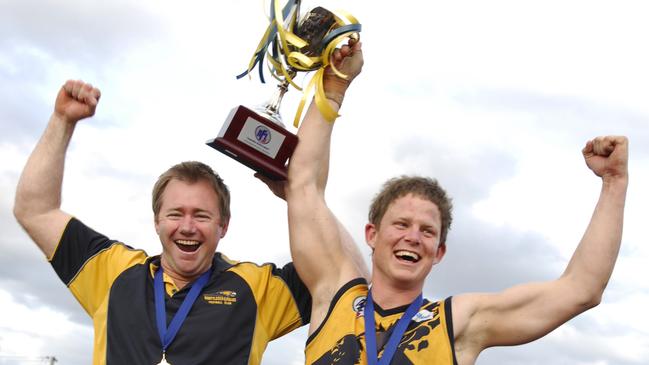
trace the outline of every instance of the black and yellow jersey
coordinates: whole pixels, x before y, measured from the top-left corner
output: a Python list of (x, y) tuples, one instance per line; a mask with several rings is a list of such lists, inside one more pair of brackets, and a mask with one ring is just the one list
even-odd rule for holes
[[(212, 261), (213, 272), (174, 340), (167, 349), (166, 360), (173, 365), (218, 364), (259, 364), (268, 342), (309, 322), (311, 300), (308, 291), (299, 278), (292, 264), (288, 264), (281, 269), (271, 264), (258, 265), (246, 262), (234, 262), (217, 252)], [(67, 225), (51, 261), (52, 266), (94, 322), (94, 345), (93, 364), (121, 365), (126, 364), (156, 365), (162, 358), (161, 344), (156, 325), (153, 283), (153, 275), (160, 263), (159, 256), (149, 257), (143, 250), (136, 250), (96, 232), (73, 217)], [(192, 286), (190, 284), (179, 290), (165, 273), (166, 309), (168, 324)]]
[[(359, 278), (351, 281), (342, 287), (334, 297), (326, 317), (322, 324), (308, 339), (305, 352), (307, 365), (341, 365), (366, 364), (364, 310), (368, 289), (366, 279)], [(410, 322), (405, 333), (400, 341), (391, 363), (395, 365), (415, 364), (438, 365), (458, 365), (455, 359), (451, 310), (451, 297), (443, 301), (433, 302), (425, 300), (417, 313)], [(407, 306), (384, 310), (375, 303), (375, 316), (378, 356), (381, 357), (383, 348), (387, 342), (397, 322), (406, 310)]]

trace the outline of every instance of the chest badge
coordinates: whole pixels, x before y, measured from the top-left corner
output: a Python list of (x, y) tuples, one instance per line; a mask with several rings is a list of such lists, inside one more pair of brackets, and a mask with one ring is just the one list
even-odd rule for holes
[(214, 293), (207, 293), (203, 294), (203, 298), (206, 302), (210, 304), (221, 305), (231, 305), (237, 303), (237, 292), (229, 290), (221, 290)]
[(364, 315), (364, 310), (367, 299), (367, 297), (365, 296), (357, 296), (353, 301), (352, 306), (352, 310), (356, 313), (357, 317), (360, 317)]
[(433, 313), (425, 309), (424, 309), (420, 311), (412, 318), (412, 321), (414, 321), (418, 323), (433, 319)]

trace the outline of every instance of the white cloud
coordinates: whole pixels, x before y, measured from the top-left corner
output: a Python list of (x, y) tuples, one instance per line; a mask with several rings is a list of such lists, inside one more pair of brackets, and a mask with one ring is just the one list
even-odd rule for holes
[(29, 307), (16, 301), (14, 297), (4, 290), (0, 290), (0, 306), (4, 309), (0, 315), (0, 328), (2, 332), (0, 339), (0, 355), (14, 355), (24, 357), (39, 357), (54, 356), (60, 361), (67, 363), (77, 362), (82, 363), (89, 363), (93, 331), (91, 327), (73, 322), (65, 315), (49, 308), (46, 302), (41, 301), (37, 306)]
[[(416, 1), (404, 6), (366, 1), (344, 3), (326, 0), (317, 3), (331, 9), (344, 8), (357, 16), (364, 26), (365, 69), (348, 94), (335, 132), (328, 200), (362, 246), (362, 227), (370, 198), (386, 178), (403, 173), (422, 173), (437, 176), (456, 199), (457, 212), (449, 255), (427, 283), (430, 293), (452, 293), (454, 288), (496, 289), (513, 282), (557, 274), (582, 234), (599, 190), (597, 181), (585, 167), (578, 151), (587, 138), (604, 133), (625, 133), (631, 138), (631, 175), (623, 250), (602, 306), (542, 340), (519, 348), (487, 350), (479, 364), (640, 364), (647, 355), (647, 324), (642, 315), (647, 304), (646, 263), (649, 253), (644, 242), (648, 147), (649, 52), (645, 46), (647, 4), (642, 1), (623, 0), (615, 3), (553, 0), (537, 4), (513, 1)], [(11, 3), (0, 15), (0, 28), (12, 36), (0, 41), (0, 121), (4, 133), (0, 140), (0, 199), (5, 237), (0, 243), (12, 284), (21, 276), (34, 299), (29, 306), (1, 291), (2, 308), (11, 308), (0, 324), (0, 351), (24, 346), (61, 357), (61, 352), (45, 344), (63, 344), (82, 355), (65, 363), (88, 363), (91, 331), (80, 319), (86, 315), (70, 301), (58, 300), (49, 308), (41, 294), (65, 296), (65, 289), (50, 284), (57, 279), (16, 224), (9, 224), (16, 181), (29, 152), (47, 122), (57, 88), (67, 78), (84, 78), (101, 87), (103, 95), (96, 117), (79, 125), (71, 146), (64, 187), (64, 207), (104, 233), (155, 254), (160, 248), (151, 223), (149, 193), (158, 174), (173, 163), (192, 158), (212, 164), (223, 176), (233, 192), (233, 221), (220, 249), (235, 259), (282, 263), (289, 259), (284, 206), (252, 178), (252, 172), (204, 145), (205, 140), (214, 137), (231, 107), (262, 102), (273, 92), (274, 84), (262, 86), (255, 80), (234, 80), (234, 76), (244, 69), (264, 29), (262, 2), (157, 1), (68, 4), (26, 1)], [(301, 363), (305, 330), (270, 344), (265, 364)], [(290, 120), (299, 98), (295, 90), (288, 93), (282, 112)], [(49, 323), (62, 326), (66, 335), (56, 342)], [(33, 327), (25, 318), (49, 320), (45, 327)], [(474, 264), (476, 251), (494, 261)], [(27, 262), (34, 270), (21, 272), (18, 266)], [(494, 241), (502, 244), (500, 250), (490, 248)], [(520, 256), (524, 246), (529, 257)]]

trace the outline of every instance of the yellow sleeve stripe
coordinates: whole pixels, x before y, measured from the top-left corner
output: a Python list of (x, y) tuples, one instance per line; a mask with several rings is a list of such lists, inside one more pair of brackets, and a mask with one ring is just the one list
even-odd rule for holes
[(87, 313), (93, 318), (96, 311), (107, 298), (111, 287), (118, 276), (127, 269), (135, 265), (144, 263), (148, 257), (143, 250), (135, 250), (130, 248), (122, 243), (115, 243), (107, 248), (100, 251), (85, 261), (81, 268), (72, 279), (68, 287)]

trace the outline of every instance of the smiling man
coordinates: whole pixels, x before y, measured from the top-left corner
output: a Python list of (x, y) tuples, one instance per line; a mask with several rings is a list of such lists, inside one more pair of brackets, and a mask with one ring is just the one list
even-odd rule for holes
[(100, 90), (80, 81), (67, 81), (58, 93), (54, 110), (46, 129), (27, 162), (17, 188), (14, 213), (19, 222), (46, 256), (59, 276), (93, 320), (95, 330), (93, 364), (258, 364), (269, 341), (293, 330), (309, 321), (310, 297), (291, 263), (280, 269), (271, 264), (259, 265), (231, 261), (216, 251), (220, 240), (226, 235), (230, 216), (230, 193), (222, 179), (207, 165), (197, 162), (184, 162), (174, 166), (160, 176), (153, 190), (154, 224), (162, 245), (162, 255), (152, 256), (102, 235), (60, 209), (64, 161), (68, 145), (78, 121), (93, 115), (100, 97)]
[[(435, 180), (421, 177), (400, 177), (388, 181), (372, 203), (365, 231), (366, 242), (372, 250), (371, 290), (365, 278), (363, 267), (348, 250), (351, 238), (325, 203), (325, 190), (328, 174), (332, 127), (312, 104), (298, 132), (300, 140), (289, 166), (289, 183), (286, 193), (288, 205), (291, 250), (296, 268), (313, 296), (313, 307), (306, 349), (306, 363), (319, 365), (394, 364), (472, 365), (484, 349), (494, 346), (519, 345), (538, 339), (580, 313), (599, 304), (615, 263), (621, 242), (625, 200), (628, 182), (628, 143), (626, 137), (614, 136), (599, 137), (588, 142), (582, 151), (587, 167), (601, 179), (601, 192), (591, 220), (566, 269), (555, 281), (523, 284), (494, 294), (472, 293), (430, 302), (422, 296), (425, 280), (432, 268), (442, 260), (447, 250), (447, 234), (452, 220), (450, 199)], [(363, 63), (360, 44), (342, 47), (335, 55), (337, 67), (350, 77), (346, 81), (329, 72), (323, 84), (331, 106), (338, 109), (352, 78), (360, 73)]]

